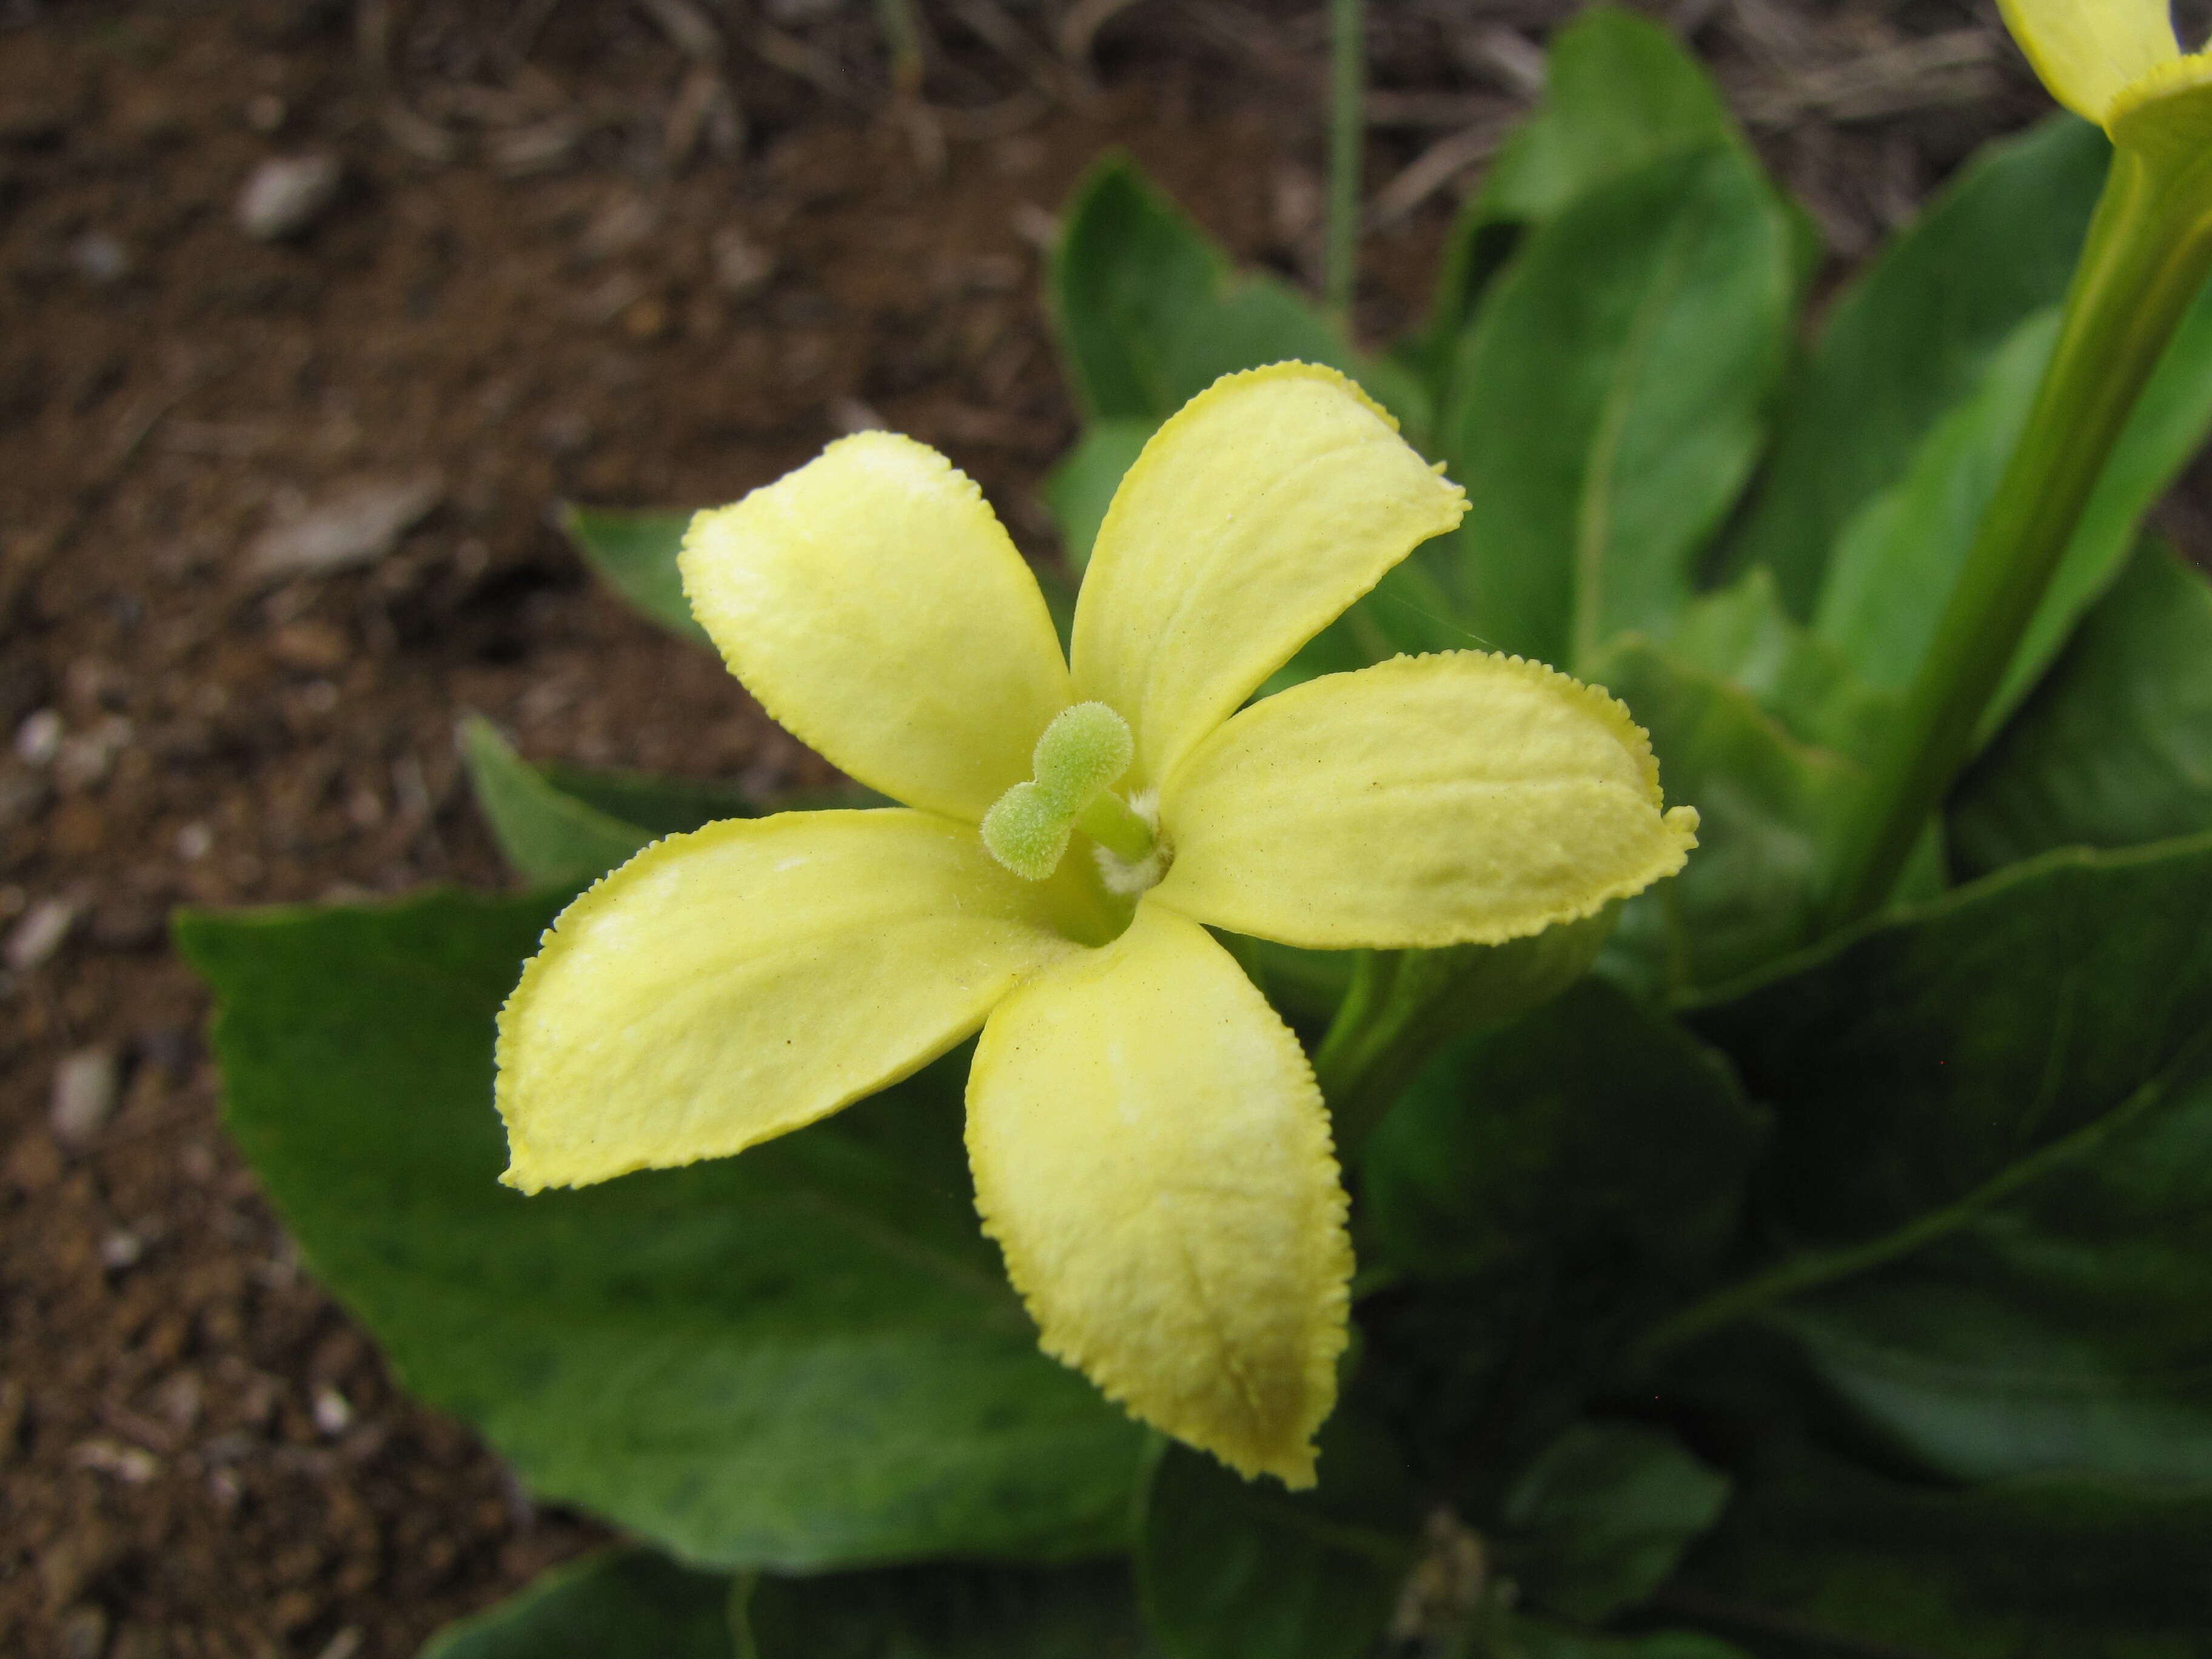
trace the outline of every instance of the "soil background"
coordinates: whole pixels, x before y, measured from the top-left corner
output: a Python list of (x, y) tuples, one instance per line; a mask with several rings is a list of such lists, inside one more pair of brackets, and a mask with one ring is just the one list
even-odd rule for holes
[[(548, 519), (554, 502), (689, 506), (729, 500), (805, 460), (839, 432), (883, 422), (941, 447), (979, 480), (1031, 556), (1057, 557), (1036, 484), (1076, 430), (1038, 293), (1055, 207), (1102, 147), (1122, 144), (1238, 256), (1311, 281), (1319, 258), (1326, 12), (1267, 0), (920, 0), (921, 82), (894, 73), (870, 0), (295, 0), (113, 4), (0, 0), (0, 1650), (31, 1659), (392, 1658), (602, 1535), (588, 1518), (537, 1508), (469, 1431), (401, 1396), (370, 1343), (313, 1284), (219, 1127), (203, 990), (166, 947), (171, 907), (324, 900), (507, 879), (468, 799), (452, 734), (465, 711), (490, 715), (533, 757), (740, 777), (763, 793), (830, 780), (706, 654), (678, 647), (592, 584)], [(2048, 108), (1985, 7), (1971, 0), (1681, 0), (1653, 9), (1705, 53), (1775, 170), (1813, 207), (1840, 276), (1980, 142)], [(1451, 204), (1538, 88), (1543, 35), (1575, 7), (1549, 0), (1373, 0), (1370, 234), (1358, 322), (1377, 341), (1414, 319)], [(308, 157), (337, 166), (336, 194), (277, 240), (241, 228), (240, 196), (263, 162)], [(2194, 496), (2169, 506), (2170, 527), (2203, 550)]]

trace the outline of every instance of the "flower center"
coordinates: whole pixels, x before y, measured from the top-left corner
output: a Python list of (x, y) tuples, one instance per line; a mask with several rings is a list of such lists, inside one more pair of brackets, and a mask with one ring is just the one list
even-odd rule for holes
[(1133, 740), (1126, 720), (1103, 702), (1074, 705), (1054, 718), (1033, 750), (1033, 779), (1011, 787), (986, 814), (980, 827), (985, 847), (1001, 865), (1025, 880), (1043, 881), (1057, 869), (1078, 827), (1121, 866), (1140, 869), (1154, 858), (1158, 848), (1153, 826), (1109, 787), (1127, 771), (1133, 756)]

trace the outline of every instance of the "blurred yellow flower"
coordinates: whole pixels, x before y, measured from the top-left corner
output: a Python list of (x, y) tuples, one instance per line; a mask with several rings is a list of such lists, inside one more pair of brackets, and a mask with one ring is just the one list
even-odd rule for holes
[(720, 823), (651, 846), (573, 903), (549, 933), (501, 1015), (497, 1097), (511, 1142), (510, 1184), (532, 1191), (738, 1152), (883, 1088), (981, 1030), (968, 1087), (968, 1144), (979, 1208), (1051, 1354), (1079, 1368), (1135, 1415), (1250, 1474), (1311, 1484), (1313, 1433), (1333, 1406), (1352, 1264), (1327, 1114), (1301, 1047), (1207, 927), (1326, 950), (1500, 941), (1586, 915), (1678, 869), (1694, 838), (1690, 809), (1664, 812), (1649, 742), (1611, 698), (1535, 664), (1471, 652), (1391, 661), (1246, 703), (1261, 683), (1419, 543), (1457, 524), (1464, 497), (1401, 441), (1390, 418), (1334, 371), (1289, 363), (1223, 379), (1165, 423), (1126, 477), (1100, 532), (1076, 617), (1070, 667), (1029, 569), (973, 483), (929, 448), (891, 434), (865, 433), (690, 528), (681, 565), (694, 611), (744, 685), (792, 732), (903, 809), (799, 813)]

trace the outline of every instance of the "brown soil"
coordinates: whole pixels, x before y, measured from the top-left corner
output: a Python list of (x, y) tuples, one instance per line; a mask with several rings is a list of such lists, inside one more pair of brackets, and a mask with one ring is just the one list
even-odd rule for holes
[[(546, 522), (552, 501), (690, 504), (734, 497), (873, 414), (946, 450), (980, 479), (1027, 548), (1050, 556), (1036, 482), (1074, 430), (1038, 302), (1038, 241), (1073, 179), (1104, 143), (1123, 143), (1240, 254), (1310, 272), (1317, 246), (1320, 15), (1295, 5), (1144, 4), (1108, 21), (1088, 61), (1061, 58), (1059, 26), (1098, 6), (928, 0), (930, 113), (895, 114), (867, 6), (854, 0), (313, 0), (63, 6), (0, 0), (0, 923), (14, 956), (0, 989), (0, 1649), (28, 1656), (407, 1656), (437, 1624), (490, 1601), (597, 1535), (588, 1520), (535, 1510), (469, 1431), (399, 1397), (370, 1345), (310, 1281), (217, 1124), (201, 989), (164, 947), (169, 907), (307, 900), (505, 878), (459, 775), (451, 732), (463, 710), (491, 714), (534, 757), (742, 775), (763, 788), (827, 778), (707, 657), (673, 645), (593, 587)], [(1675, 7), (1847, 261), (1979, 140), (2041, 105), (1964, 0), (1852, 7), (1692, 0)], [(1567, 5), (1400, 0), (1376, 5), (1375, 189), (1451, 133), (1481, 135), (1525, 106), (1527, 44)], [(434, 505), (382, 556), (339, 574), (273, 582), (251, 568), (253, 537), (356, 480), (434, 479)], [(240, 185), (262, 159), (311, 151), (343, 161), (341, 195), (298, 240), (252, 241), (233, 219)], [(1362, 320), (1379, 337), (1410, 319), (1446, 212), (1446, 190), (1376, 233)], [(94, 1054), (120, 1068), (116, 1110), (88, 1134), (58, 1136), (51, 1115), (58, 1067)], [(71, 920), (58, 947), (35, 949), (59, 904)]]

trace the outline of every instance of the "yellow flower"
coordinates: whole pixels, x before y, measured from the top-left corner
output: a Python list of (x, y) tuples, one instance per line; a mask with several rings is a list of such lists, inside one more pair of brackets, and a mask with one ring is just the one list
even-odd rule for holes
[[(2154, 142), (2170, 137), (2163, 130), (2182, 113), (2167, 101), (2212, 83), (2212, 54), (2183, 54), (2173, 26), (2168, 0), (1999, 0), (2008, 26), (2046, 87), (2062, 104), (2102, 126), (2124, 145), (2140, 137)], [(2188, 99), (2187, 125), (2198, 144), (2212, 135), (2201, 100)], [(2159, 105), (2168, 106), (2146, 122), (2133, 118)]]
[(593, 887), (557, 920), (501, 1015), (497, 1097), (511, 1142), (510, 1183), (530, 1191), (732, 1154), (820, 1119), (981, 1032), (968, 1086), (968, 1145), (980, 1210), (1051, 1354), (1079, 1368), (1134, 1414), (1241, 1470), (1310, 1484), (1313, 1432), (1333, 1406), (1352, 1262), (1328, 1118), (1304, 1054), (1208, 926), (1309, 947), (1424, 947), (1504, 939), (1585, 915), (1680, 867), (1696, 823), (1686, 807), (1664, 815), (1649, 743), (1615, 702), (1538, 665), (1474, 652), (1391, 661), (1245, 704), (1257, 686), (1417, 544), (1455, 525), (1465, 503), (1354, 386), (1330, 370), (1289, 363), (1222, 380), (1163, 426), (1124, 481), (1098, 537), (1065, 661), (1036, 584), (975, 485), (929, 448), (888, 433), (848, 437), (785, 479), (693, 520), (681, 562), (694, 611), (742, 681), (780, 721), (854, 777), (907, 806), (731, 821), (658, 842)]

